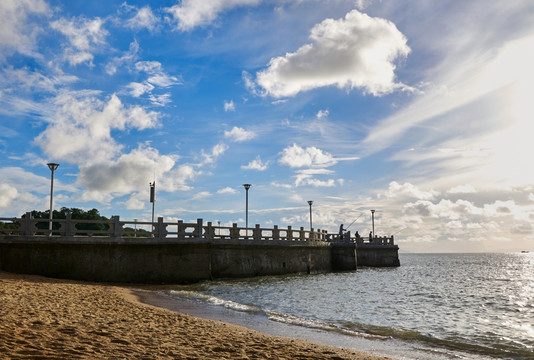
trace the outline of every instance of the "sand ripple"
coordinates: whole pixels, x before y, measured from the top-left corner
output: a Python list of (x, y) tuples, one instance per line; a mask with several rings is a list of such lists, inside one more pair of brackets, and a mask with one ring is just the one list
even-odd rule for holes
[(197, 318), (140, 303), (127, 289), (111, 286), (0, 272), (0, 358), (18, 359), (234, 359), (386, 359), (341, 349), (325, 347), (302, 341), (269, 336), (244, 328), (220, 322)]

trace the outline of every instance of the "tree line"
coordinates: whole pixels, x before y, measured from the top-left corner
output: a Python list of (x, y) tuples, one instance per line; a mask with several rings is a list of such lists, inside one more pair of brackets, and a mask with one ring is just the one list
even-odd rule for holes
[[(78, 231), (78, 235), (83, 235), (83, 233), (79, 233), (80, 230), (103, 231), (104, 233), (108, 231), (110, 226), (109, 223), (110, 219), (104, 216), (100, 215), (99, 210), (94, 208), (90, 210), (85, 210), (77, 208), (71, 208), (63, 207), (59, 210), (53, 210), (53, 220), (63, 220), (67, 218), (67, 214), (71, 214), (71, 219), (76, 220), (90, 220), (96, 222), (90, 223), (80, 223), (76, 224), (76, 230)], [(29, 213), (32, 219), (36, 219), (49, 220), (50, 214), (50, 210), (40, 211), (34, 210)], [(129, 232), (123, 236), (131, 236), (135, 233), (139, 236), (145, 236), (149, 234), (149, 232), (143, 229), (133, 229), (127, 227), (123, 229)], [(0, 229), (18, 229), (21, 225), (17, 222), (8, 223), (4, 222), (0, 222)], [(36, 223), (36, 228), (39, 230), (49, 230), (49, 222), (44, 221)], [(52, 230), (60, 230), (61, 224), (54, 221)], [(20, 216), (24, 220), (28, 215), (26, 213)], [(38, 234), (42, 234), (44, 232), (38, 232)]]

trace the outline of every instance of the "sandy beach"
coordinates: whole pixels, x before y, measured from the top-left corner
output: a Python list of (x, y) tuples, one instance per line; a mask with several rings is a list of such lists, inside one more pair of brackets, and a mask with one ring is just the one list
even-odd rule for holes
[(327, 347), (303, 341), (267, 335), (241, 327), (221, 322), (203, 319), (140, 303), (128, 289), (116, 286), (54, 279), (30, 275), (22, 275), (0, 272), (0, 358), (15, 359), (233, 359), (388, 359), (350, 350)]

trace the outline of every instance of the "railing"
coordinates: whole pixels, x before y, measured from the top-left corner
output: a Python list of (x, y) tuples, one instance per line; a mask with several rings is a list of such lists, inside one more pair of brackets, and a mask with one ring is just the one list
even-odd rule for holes
[[(52, 230), (49, 231), (50, 219), (31, 219), (31, 213), (27, 213), (24, 218), (1, 218), (0, 235), (17, 236), (66, 237), (98, 237), (121, 238), (151, 238), (184, 240), (191, 239), (236, 240), (270, 241), (315, 242), (352, 243), (359, 245), (394, 245), (393, 237), (376, 237), (371, 239), (358, 236), (354, 237), (348, 232), (341, 236), (337, 234), (330, 234), (325, 230), (306, 230), (302, 227), (295, 229), (290, 226), (286, 228), (280, 228), (276, 225), (272, 228), (262, 228), (258, 224), (253, 228), (238, 227), (236, 223), (231, 226), (214, 226), (211, 221), (204, 224), (202, 219), (197, 219), (197, 223), (185, 223), (181, 220), (174, 222), (164, 222), (162, 217), (158, 218), (157, 222), (121, 221), (119, 216), (114, 216), (109, 220), (86, 220), (72, 219), (71, 215), (67, 214), (66, 219), (52, 219)], [(38, 224), (46, 224), (45, 229), (38, 228)]]

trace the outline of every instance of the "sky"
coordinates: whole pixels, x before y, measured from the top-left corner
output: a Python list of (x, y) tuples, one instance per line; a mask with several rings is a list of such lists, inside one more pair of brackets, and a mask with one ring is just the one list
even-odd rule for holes
[(156, 181), (155, 216), (170, 221), (196, 222), (197, 217), (224, 226), (245, 225), (245, 182), (252, 185), (248, 192), (249, 226), (310, 227), (310, 208), (307, 201), (312, 200), (312, 227), (337, 232), (342, 222), (347, 229), (367, 236), (371, 228), (371, 209), (375, 210), (375, 234), (393, 235), (402, 252), (453, 252), (534, 251), (534, 168), (532, 164), (534, 124), (534, 2), (529, 0), (463, 1), (394, 0), (237, 0), (109, 1), (1, 0), (0, 11), (0, 217), (18, 217), (28, 211), (49, 209), (51, 172), (46, 163), (60, 163), (54, 174), (54, 207), (97, 208), (103, 216), (119, 215), (124, 220), (150, 221), (149, 183)]

